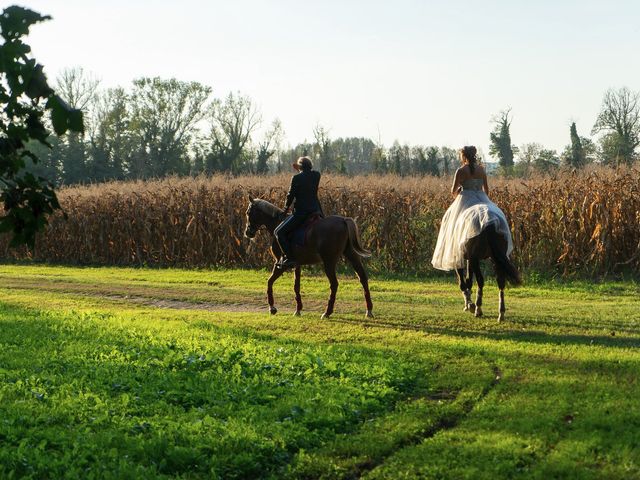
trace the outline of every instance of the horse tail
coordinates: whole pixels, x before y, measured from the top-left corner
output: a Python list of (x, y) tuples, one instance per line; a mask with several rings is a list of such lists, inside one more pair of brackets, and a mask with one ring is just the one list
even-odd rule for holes
[(515, 266), (507, 256), (503, 246), (500, 241), (501, 237), (496, 230), (495, 225), (489, 225), (486, 230), (487, 233), (487, 237), (491, 252), (491, 256), (494, 262), (496, 268), (503, 272), (512, 285), (516, 286), (521, 284), (522, 282), (520, 274)]
[(348, 230), (348, 247), (346, 248), (351, 248), (355, 253), (362, 257), (366, 258), (371, 256), (371, 252), (363, 248), (361, 242), (358, 227), (353, 219), (349, 217), (345, 217), (344, 220)]

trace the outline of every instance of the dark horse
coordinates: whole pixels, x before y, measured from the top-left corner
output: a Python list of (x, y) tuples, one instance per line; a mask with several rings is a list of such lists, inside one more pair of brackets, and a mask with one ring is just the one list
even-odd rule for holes
[[(516, 286), (521, 283), (520, 275), (516, 268), (507, 256), (507, 243), (503, 236), (497, 232), (494, 225), (489, 225), (481, 234), (468, 240), (464, 250), (464, 258), (466, 259), (468, 276), (465, 276), (465, 269), (457, 269), (456, 271), (459, 281), (459, 285), (465, 300), (464, 311), (471, 311), (477, 317), (482, 316), (482, 302), (484, 279), (480, 266), (480, 260), (488, 258), (492, 259), (499, 289), (499, 312), (498, 321), (505, 321), (505, 313), (504, 290), (507, 279)], [(471, 290), (475, 273), (478, 288), (475, 305), (471, 300)]]
[[(296, 301), (295, 315), (300, 315), (302, 304), (300, 292), (300, 265), (306, 265), (322, 263), (327, 277), (330, 283), (330, 296), (322, 318), (329, 318), (333, 311), (338, 285), (336, 273), (336, 264), (343, 254), (354, 269), (363, 287), (366, 304), (366, 317), (373, 318), (372, 303), (369, 290), (367, 274), (360, 257), (367, 257), (371, 254), (362, 248), (357, 227), (353, 219), (340, 216), (329, 216), (319, 220), (308, 229), (304, 246), (293, 245), (293, 251), (298, 265), (295, 269), (294, 289)], [(263, 225), (273, 238), (271, 248), (271, 252), (276, 262), (282, 253), (274, 235), (274, 230), (285, 217), (284, 211), (269, 202), (249, 196), (250, 203), (246, 212), (247, 220), (245, 234), (246, 238), (253, 238)], [(284, 272), (275, 263), (267, 284), (267, 295), (270, 313), (275, 315), (278, 311), (274, 305), (273, 284)]]

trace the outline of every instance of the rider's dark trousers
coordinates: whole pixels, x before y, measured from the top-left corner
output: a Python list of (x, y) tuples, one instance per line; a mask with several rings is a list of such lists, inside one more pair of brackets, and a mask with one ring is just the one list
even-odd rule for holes
[(293, 259), (291, 248), (290, 236), (292, 232), (303, 224), (309, 215), (303, 214), (296, 214), (294, 213), (288, 217), (275, 229), (274, 233), (282, 251), (287, 258)]

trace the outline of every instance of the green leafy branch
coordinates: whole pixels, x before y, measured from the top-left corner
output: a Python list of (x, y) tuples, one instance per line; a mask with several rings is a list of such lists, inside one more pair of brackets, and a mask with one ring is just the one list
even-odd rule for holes
[(11, 6), (3, 10), (0, 16), (0, 32), (3, 42), (0, 49), (0, 200), (4, 206), (4, 213), (0, 218), (0, 232), (13, 234), (11, 246), (26, 244), (33, 247), (36, 233), (44, 228), (47, 223), (47, 216), (61, 208), (52, 185), (44, 178), (35, 176), (25, 170), (25, 159), (30, 158), (34, 163), (38, 162), (37, 156), (28, 149), (29, 142), (36, 141), (51, 147), (47, 140), (50, 134), (44, 118), (45, 112), (49, 110), (51, 125), (57, 135), (64, 135), (67, 131), (84, 132), (82, 111), (70, 108), (49, 86), (42, 68), (31, 55), (31, 47), (22, 41), (22, 37), (28, 35), (30, 26), (52, 18), (22, 7)]

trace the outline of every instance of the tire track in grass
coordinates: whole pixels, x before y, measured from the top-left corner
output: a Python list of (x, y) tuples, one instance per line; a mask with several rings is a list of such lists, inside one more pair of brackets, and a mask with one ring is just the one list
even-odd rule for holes
[(502, 373), (497, 365), (489, 363), (483, 367), (491, 372), (492, 378), (471, 391), (447, 387), (447, 382), (435, 390), (425, 391), (406, 397), (392, 410), (379, 417), (375, 424), (363, 425), (362, 429), (347, 435), (337, 435), (333, 441), (317, 450), (304, 451), (289, 464), (289, 470), (281, 477), (288, 479), (306, 478), (311, 479), (322, 478), (359, 479), (381, 467), (405, 449), (414, 447), (442, 432), (450, 430), (459, 425), (474, 409), (501, 381)]
[[(498, 385), (502, 378), (502, 372), (498, 366), (494, 364), (491, 367), (493, 374), (493, 378), (484, 388), (475, 401), (467, 401), (463, 403), (461, 414), (455, 417), (451, 417), (446, 415), (441, 418), (431, 427), (426, 430), (420, 435), (412, 436), (398, 442), (397, 447), (377, 459), (371, 459), (355, 465), (354, 471), (342, 478), (350, 480), (358, 479), (377, 468), (383, 466), (387, 459), (400, 452), (401, 450), (415, 446), (435, 436), (441, 432), (453, 429), (468, 416), (475, 407), (486, 398), (491, 391)], [(428, 398), (431, 396), (427, 395), (421, 398)], [(421, 399), (416, 399), (413, 401), (418, 401)]]

